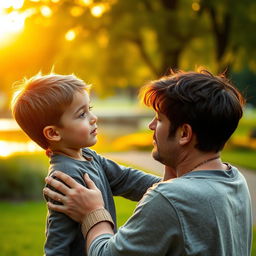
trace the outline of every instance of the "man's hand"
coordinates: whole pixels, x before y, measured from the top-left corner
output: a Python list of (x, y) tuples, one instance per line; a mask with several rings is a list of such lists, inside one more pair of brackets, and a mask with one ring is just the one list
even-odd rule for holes
[[(46, 177), (45, 182), (63, 194), (55, 192), (48, 188), (44, 188), (43, 193), (51, 199), (62, 203), (64, 205), (58, 205), (48, 202), (48, 207), (49, 209), (64, 213), (74, 220), (81, 223), (86, 215), (90, 212), (99, 208), (104, 208), (104, 203), (101, 192), (96, 186), (94, 182), (89, 178), (88, 174), (85, 174), (84, 177), (85, 183), (87, 184), (88, 188), (85, 187), (76, 182), (74, 179), (60, 171), (56, 171), (50, 176)], [(61, 182), (53, 178), (53, 176), (61, 180)], [(61, 183), (64, 182), (65, 184)]]

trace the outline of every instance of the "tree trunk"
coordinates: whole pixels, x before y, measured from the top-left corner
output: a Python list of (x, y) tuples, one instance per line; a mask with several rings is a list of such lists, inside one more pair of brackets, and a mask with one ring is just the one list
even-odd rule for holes
[(224, 63), (224, 57), (226, 50), (228, 46), (231, 28), (231, 15), (227, 13), (224, 14), (222, 23), (218, 23), (217, 18), (216, 11), (212, 6), (207, 8), (207, 9), (209, 13), (212, 25), (213, 33), (215, 40), (216, 48), (216, 52), (215, 57), (216, 55), (216, 61), (218, 65), (218, 72), (222, 72), (226, 69), (228, 69), (228, 63)]

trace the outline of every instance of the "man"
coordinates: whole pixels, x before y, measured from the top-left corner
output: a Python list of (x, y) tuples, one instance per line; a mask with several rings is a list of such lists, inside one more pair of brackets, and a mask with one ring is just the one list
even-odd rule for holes
[(46, 182), (60, 191), (64, 195), (45, 189), (45, 194), (55, 200), (61, 201), (63, 205), (48, 204), (50, 209), (65, 213), (75, 220), (82, 223), (82, 232), (87, 241), (88, 255), (121, 256), (126, 256), (138, 255), (143, 256), (164, 255), (231, 256), (250, 256), (252, 236), (252, 218), (250, 197), (245, 179), (235, 167), (221, 161), (220, 153), (229, 138), (235, 130), (241, 117), (244, 100), (241, 95), (224, 76), (214, 76), (207, 71), (193, 72), (184, 72), (180, 71), (152, 82), (142, 89), (141, 94), (145, 104), (152, 107), (156, 111), (156, 115), (148, 127), (154, 132), (153, 141), (154, 148), (152, 153), (152, 157), (166, 166), (164, 180), (148, 190), (138, 205), (133, 215), (117, 233), (113, 234), (113, 225), (108, 213), (105, 209), (100, 192), (86, 174), (85, 178), (88, 188), (82, 187), (68, 176), (60, 172), (53, 174), (58, 178), (63, 180), (64, 184), (51, 177), (47, 178)]

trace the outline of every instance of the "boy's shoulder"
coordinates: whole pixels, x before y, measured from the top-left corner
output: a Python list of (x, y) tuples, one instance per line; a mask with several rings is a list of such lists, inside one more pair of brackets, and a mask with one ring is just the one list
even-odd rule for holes
[(73, 177), (75, 175), (76, 177), (76, 174), (82, 175), (84, 172), (85, 167), (82, 163), (82, 161), (78, 161), (69, 157), (68, 157), (61, 155), (56, 155), (58, 154), (51, 156), (49, 169), (49, 173), (51, 173), (54, 171), (58, 170), (63, 172)]
[(102, 165), (102, 160), (103, 162), (104, 157), (99, 154), (95, 151), (89, 148), (83, 148), (82, 150), (84, 157), (88, 159), (90, 161), (96, 163), (100, 165)]
[(97, 155), (97, 152), (91, 149), (86, 147), (87, 148), (83, 148), (82, 151), (84, 156), (86, 157), (86, 156), (90, 158), (91, 156), (91, 158), (96, 159), (100, 157), (98, 153)]
[(88, 148), (83, 148), (82, 150), (84, 157), (89, 161), (80, 161), (63, 155), (55, 154), (51, 156), (50, 160), (49, 173), (54, 172), (52, 171), (58, 170), (63, 172), (73, 177), (77, 175), (77, 174), (81, 176), (82, 175), (89, 169), (94, 168), (92, 165), (93, 162), (99, 162), (100, 160), (100, 156), (94, 151)]

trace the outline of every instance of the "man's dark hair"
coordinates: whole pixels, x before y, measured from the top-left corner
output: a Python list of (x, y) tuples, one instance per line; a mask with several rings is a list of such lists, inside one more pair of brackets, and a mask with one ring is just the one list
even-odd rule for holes
[(243, 113), (244, 99), (240, 93), (228, 80), (224, 75), (215, 76), (206, 70), (202, 70), (198, 72), (185, 72), (181, 71), (175, 72), (172, 71), (171, 75), (163, 77), (161, 79), (153, 81), (143, 87), (141, 91), (141, 97), (146, 105), (152, 107), (156, 111), (165, 114), (171, 123), (169, 136), (173, 136), (176, 132), (177, 128), (186, 123), (190, 125), (197, 138), (196, 148), (205, 152), (217, 152), (221, 150), (236, 128)]

